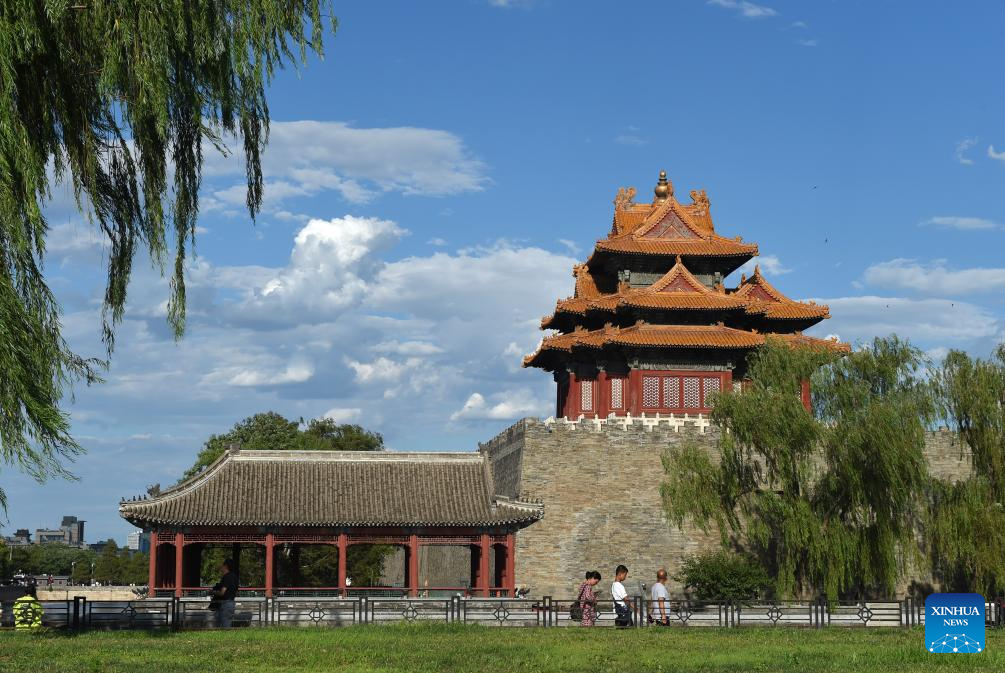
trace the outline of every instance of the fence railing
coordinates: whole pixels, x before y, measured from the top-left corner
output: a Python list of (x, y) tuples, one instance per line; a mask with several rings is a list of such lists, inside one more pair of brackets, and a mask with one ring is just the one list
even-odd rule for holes
[[(539, 599), (444, 597), (409, 598), (364, 596), (350, 597), (238, 597), (233, 626), (253, 627), (268, 626), (339, 626), (409, 622), (471, 623), (492, 626), (531, 627), (564, 627), (580, 625), (570, 617), (570, 608), (577, 599), (558, 599), (548, 596)], [(924, 624), (924, 601), (911, 598), (903, 600), (828, 603), (824, 600), (768, 603), (666, 601), (662, 609), (639, 595), (631, 599), (634, 606), (633, 627), (792, 627), (813, 628), (836, 627), (910, 627)], [(43, 601), (42, 626), (79, 631), (93, 629), (192, 629), (213, 627), (215, 615), (206, 598), (154, 598), (126, 601), (87, 600), (84, 596), (62, 601)], [(609, 599), (597, 603), (596, 627), (615, 627), (614, 605)], [(986, 603), (986, 619), (988, 627), (1001, 628), (1005, 615), (1000, 604)], [(14, 627), (14, 602), (0, 603), (0, 628)]]

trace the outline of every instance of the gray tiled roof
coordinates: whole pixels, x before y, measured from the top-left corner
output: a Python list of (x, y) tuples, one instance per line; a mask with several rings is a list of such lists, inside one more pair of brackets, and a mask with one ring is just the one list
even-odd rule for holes
[(487, 458), (479, 453), (422, 453), (231, 450), (204, 472), (156, 496), (143, 500), (122, 501), (119, 515), (137, 525), (212, 526), (393, 526), (418, 525), (476, 526), (505, 524), (528, 525), (543, 515), (542, 505), (513, 501), (495, 494)]

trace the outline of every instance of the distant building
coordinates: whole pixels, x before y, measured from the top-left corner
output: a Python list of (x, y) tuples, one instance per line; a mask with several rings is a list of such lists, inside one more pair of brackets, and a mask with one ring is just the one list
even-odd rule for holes
[(150, 534), (138, 530), (132, 532), (127, 535), (126, 548), (132, 551), (144, 553), (149, 552), (150, 548)]
[(82, 546), (84, 542), (84, 528), (85, 520), (80, 520), (74, 516), (64, 516), (60, 528), (65, 531), (67, 544), (74, 546)]
[(66, 537), (65, 532), (61, 529), (36, 529), (35, 534), (35, 544), (66, 543)]
[(35, 529), (35, 544), (61, 543), (70, 546), (82, 548), (86, 546), (84, 542), (84, 527), (85, 521), (73, 516), (64, 516), (59, 529)]
[(17, 529), (13, 536), (4, 538), (5, 543), (9, 546), (26, 546), (31, 544), (32, 540), (30, 529)]

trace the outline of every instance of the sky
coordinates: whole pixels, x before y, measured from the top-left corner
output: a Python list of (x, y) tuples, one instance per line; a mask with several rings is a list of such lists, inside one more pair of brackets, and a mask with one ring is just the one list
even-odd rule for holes
[[(0, 476), (11, 503), (3, 533), (56, 525), (65, 513), (87, 520), (86, 539), (123, 538), (132, 527), (117, 517), (118, 499), (177, 481), (208, 437), (257, 412), (272, 410), (294, 419), (327, 416), (379, 431), (391, 450), (472, 450), (519, 418), (551, 414), (555, 388), (548, 373), (519, 366), (540, 340), (539, 320), (573, 289), (571, 270), (609, 230), (617, 188), (632, 185), (647, 199), (661, 169), (667, 170), (679, 197), (706, 188), (718, 233), (760, 243), (762, 271), (783, 293), (828, 304), (833, 317), (813, 331), (856, 343), (896, 331), (938, 359), (953, 347), (986, 356), (1005, 336), (1005, 204), (1000, 197), (1005, 171), (1005, 93), (999, 86), (1005, 6), (999, 3), (692, 0), (660, 3), (539, 0), (460, 0), (431, 3), (337, 1), (338, 32), (327, 37), (325, 58), (279, 74), (268, 91), (273, 130), (264, 157), (266, 187), (263, 213), (252, 223), (245, 209), (241, 153), (207, 156), (196, 255), (187, 269), (189, 330), (177, 343), (166, 323), (167, 282), (147, 259), (138, 261), (112, 361), (101, 386), (77, 386), (65, 401), (75, 437), (88, 451), (70, 467), (79, 481), (38, 484), (4, 466)], [(59, 189), (51, 205), (46, 275), (63, 306), (65, 336), (78, 354), (101, 357), (100, 310), (107, 250)]]

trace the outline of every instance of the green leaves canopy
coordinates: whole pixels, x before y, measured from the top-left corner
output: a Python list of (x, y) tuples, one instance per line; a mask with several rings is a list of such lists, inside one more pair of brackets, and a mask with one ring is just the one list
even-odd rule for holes
[(61, 336), (59, 307), (43, 276), (48, 228), (43, 210), (57, 184), (69, 184), (78, 203), (109, 243), (102, 334), (110, 353), (114, 343), (114, 325), (122, 318), (133, 259), (143, 248), (162, 269), (173, 246), (168, 318), (178, 336), (185, 327), (184, 260), (195, 239), (204, 142), (221, 147), (221, 139), (235, 135), (243, 145), (247, 176), (247, 206), (253, 218), (262, 202), (263, 184), (260, 156), (267, 138), (269, 117), (264, 88), (285, 61), (305, 62), (308, 50), (321, 54), (324, 16), (331, 14), (331, 0), (91, 0), (81, 3), (64, 0), (10, 0), (0, 4), (0, 369), (0, 457), (39, 479), (62, 472), (61, 460), (81, 451), (70, 435), (68, 418), (59, 409), (65, 386), (77, 380), (96, 381), (99, 362), (74, 356)]
[[(931, 391), (917, 374), (924, 361), (920, 352), (892, 336), (839, 359), (823, 351), (793, 349), (773, 341), (750, 357), (750, 386), (741, 394), (721, 395), (716, 401), (711, 417), (722, 429), (719, 463), (694, 445), (669, 451), (663, 460), (668, 478), (662, 488), (664, 507), (671, 523), (682, 527), (687, 519), (706, 529), (714, 523), (727, 543), (730, 539), (768, 559), (777, 573), (776, 592), (788, 596), (809, 590), (824, 591), (832, 600), (842, 594), (893, 591), (905, 559), (915, 556), (918, 505), (928, 481), (923, 452), (925, 426), (935, 415)], [(798, 396), (802, 380), (812, 379), (815, 415), (804, 409)]]
[(382, 436), (354, 424), (338, 424), (335, 420), (328, 418), (313, 419), (304, 426), (302, 419), (291, 421), (272, 411), (253, 415), (239, 422), (227, 433), (212, 436), (207, 440), (191, 468), (184, 474), (183, 479), (193, 476), (216, 461), (231, 444), (238, 444), (245, 449), (282, 450), (377, 451), (384, 449)]
[(945, 584), (954, 590), (979, 592), (990, 597), (1005, 592), (1005, 433), (1005, 345), (1001, 345), (990, 359), (975, 359), (960, 351), (950, 351), (935, 379), (943, 413), (961, 440), (961, 455), (969, 451), (973, 473), (969, 478), (961, 481), (937, 480), (933, 482), (926, 530), (933, 564)]

